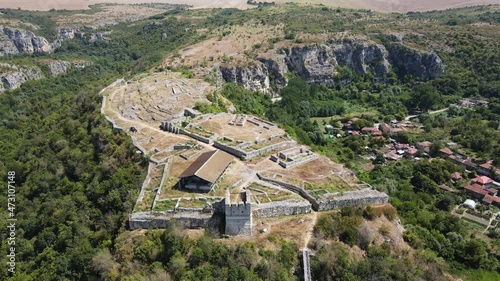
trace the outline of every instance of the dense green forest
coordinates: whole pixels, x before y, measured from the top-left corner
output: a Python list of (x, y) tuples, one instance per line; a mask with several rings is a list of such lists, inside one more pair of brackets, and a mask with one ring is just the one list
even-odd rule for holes
[[(213, 241), (214, 234), (208, 232), (198, 241), (184, 236), (175, 227), (138, 234), (126, 230), (126, 221), (145, 175), (146, 159), (136, 153), (130, 139), (122, 132), (114, 130), (100, 113), (100, 89), (119, 78), (158, 68), (163, 56), (206, 38), (194, 29), (243, 24), (251, 19), (267, 25), (284, 24), (286, 36), (278, 40), (294, 40), (301, 33), (339, 32), (348, 30), (354, 33), (377, 33), (372, 39), (383, 43), (392, 39), (378, 33), (385, 28), (401, 28), (396, 22), (414, 22), (414, 31), (426, 34), (426, 41), (420, 36), (409, 36), (410, 43), (424, 47), (433, 41), (447, 68), (444, 75), (430, 82), (391, 73), (382, 80), (376, 80), (370, 75), (360, 75), (349, 69), (340, 69), (338, 80), (349, 79), (351, 83), (330, 88), (308, 85), (298, 77), (290, 77), (288, 85), (281, 91), (282, 101), (272, 103), (269, 97), (228, 83), (219, 93), (232, 101), (238, 111), (263, 116), (277, 123), (302, 142), (355, 170), (359, 178), (388, 193), (406, 229), (404, 239), (418, 252), (414, 256), (383, 246), (368, 246), (357, 228), (363, 219), (370, 220), (375, 215), (368, 209), (347, 209), (321, 217), (315, 230), (315, 236), (341, 241), (314, 244), (317, 255), (312, 260), (313, 276), (319, 280), (365, 280), (377, 272), (379, 280), (399, 280), (440, 279), (447, 270), (462, 276), (466, 271), (474, 273), (470, 280), (481, 278), (496, 280), (500, 271), (498, 230), (480, 236), (450, 214), (450, 208), (466, 198), (462, 193), (450, 194), (439, 190), (437, 186), (448, 181), (450, 172), (464, 172), (462, 168), (445, 161), (378, 163), (369, 172), (361, 167), (365, 146), (380, 147), (385, 143), (376, 139), (353, 136), (332, 140), (325, 134), (323, 121), (336, 125), (352, 116), (361, 116), (358, 127), (369, 126), (376, 122), (400, 119), (410, 113), (442, 108), (465, 97), (479, 97), (489, 100), (489, 106), (475, 110), (451, 109), (445, 114), (420, 116), (426, 132), (417, 135), (405, 134), (397, 137), (410, 141), (451, 139), (484, 161), (491, 159), (500, 164), (499, 126), (500, 114), (500, 42), (498, 33), (499, 13), (486, 7), (422, 13), (381, 15), (367, 10), (352, 10), (290, 5), (280, 8), (269, 5), (250, 10), (216, 9), (209, 11), (176, 9), (140, 22), (119, 24), (107, 28), (113, 31), (110, 41), (89, 42), (76, 39), (67, 40), (52, 54), (19, 55), (3, 57), (2, 62), (48, 58), (89, 60), (94, 64), (84, 69), (70, 72), (60, 77), (27, 82), (16, 90), (0, 93), (0, 173), (5, 187), (9, 171), (15, 171), (16, 201), (16, 274), (8, 280), (297, 280), (301, 277), (297, 245), (275, 236), (272, 241), (277, 250), (260, 249), (253, 243), (230, 246)], [(42, 15), (21, 10), (1, 10), (7, 16), (40, 25), (40, 34), (52, 39), (56, 34), (51, 14), (72, 12), (46, 12)], [(0, 280), (9, 279), (7, 268), (7, 220), (0, 222), (2, 242)], [(487, 30), (495, 40), (475, 40), (481, 36), (473, 24), (494, 26)], [(367, 252), (363, 259), (349, 259), (349, 248), (355, 244)], [(223, 104), (197, 105), (206, 112), (226, 110)], [(7, 188), (0, 190), (1, 206), (7, 206)], [(160, 40), (165, 29), (170, 33), (167, 40)], [(454, 52), (445, 52), (443, 45), (454, 47)], [(392, 220), (396, 214), (391, 211), (383, 215)], [(1, 208), (0, 215), (7, 218), (6, 208)]]

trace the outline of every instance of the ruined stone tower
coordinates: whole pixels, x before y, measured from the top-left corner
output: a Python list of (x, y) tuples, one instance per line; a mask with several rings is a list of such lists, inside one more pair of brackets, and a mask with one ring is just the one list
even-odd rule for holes
[(245, 191), (239, 194), (237, 199), (235, 203), (231, 205), (231, 195), (228, 188), (226, 191), (225, 206), (225, 234), (234, 236), (239, 235), (252, 236), (252, 213), (250, 199), (250, 195), (249, 191)]

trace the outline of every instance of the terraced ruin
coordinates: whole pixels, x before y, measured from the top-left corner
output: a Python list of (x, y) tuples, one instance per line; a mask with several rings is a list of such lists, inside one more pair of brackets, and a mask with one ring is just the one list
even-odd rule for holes
[[(214, 90), (211, 85), (201, 80), (183, 78), (179, 73), (155, 73), (140, 75), (127, 81), (119, 80), (103, 90), (103, 102), (102, 111), (113, 125), (126, 131), (133, 139), (140, 152), (150, 159), (148, 174), (129, 220), (130, 228), (162, 228), (170, 220), (175, 220), (189, 228), (211, 227), (231, 235), (252, 235), (253, 217), (260, 219), (290, 215), (297, 215), (361, 204), (379, 204), (387, 202), (387, 195), (374, 190), (368, 185), (358, 180), (351, 171), (293, 140), (278, 125), (254, 116), (230, 113), (202, 114), (192, 108), (196, 102), (210, 103), (206, 96)], [(209, 158), (217, 148), (233, 159), (227, 167), (210, 167), (202, 168), (206, 165), (217, 166), (219, 161)], [(207, 190), (196, 190), (200, 180)], [(185, 188), (184, 178), (191, 182), (191, 188)], [(226, 230), (220, 229), (225, 224)]]

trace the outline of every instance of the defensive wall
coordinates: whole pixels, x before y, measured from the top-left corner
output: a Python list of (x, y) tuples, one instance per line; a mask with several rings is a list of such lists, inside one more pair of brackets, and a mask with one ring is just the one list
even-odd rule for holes
[(388, 195), (384, 193), (368, 188), (360, 190), (326, 194), (318, 198), (316, 198), (311, 195), (304, 189), (294, 185), (266, 177), (259, 173), (256, 174), (261, 180), (273, 183), (281, 187), (296, 193), (298, 194), (310, 202), (314, 211), (321, 211), (335, 209), (350, 206), (354, 206), (370, 204), (383, 204), (388, 202)]
[(257, 218), (263, 218), (283, 216), (305, 214), (312, 212), (311, 205), (308, 201), (304, 200), (289, 199), (289, 200), (273, 202), (255, 205), (255, 209), (252, 210), (252, 214)]
[(241, 149), (228, 145), (222, 143), (214, 140), (213, 146), (237, 157), (244, 160), (247, 160), (259, 155), (266, 154), (271, 151), (284, 147), (295, 145), (297, 141), (285, 141), (274, 144), (258, 149), (250, 151), (244, 151)]

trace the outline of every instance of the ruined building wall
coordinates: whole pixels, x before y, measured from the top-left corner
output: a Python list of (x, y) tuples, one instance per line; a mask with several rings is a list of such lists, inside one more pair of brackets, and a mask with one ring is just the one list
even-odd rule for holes
[(284, 216), (311, 213), (311, 204), (305, 200), (301, 200), (291, 199), (289, 200), (267, 203), (256, 205), (255, 209), (252, 210), (252, 214), (257, 218), (262, 218)]

